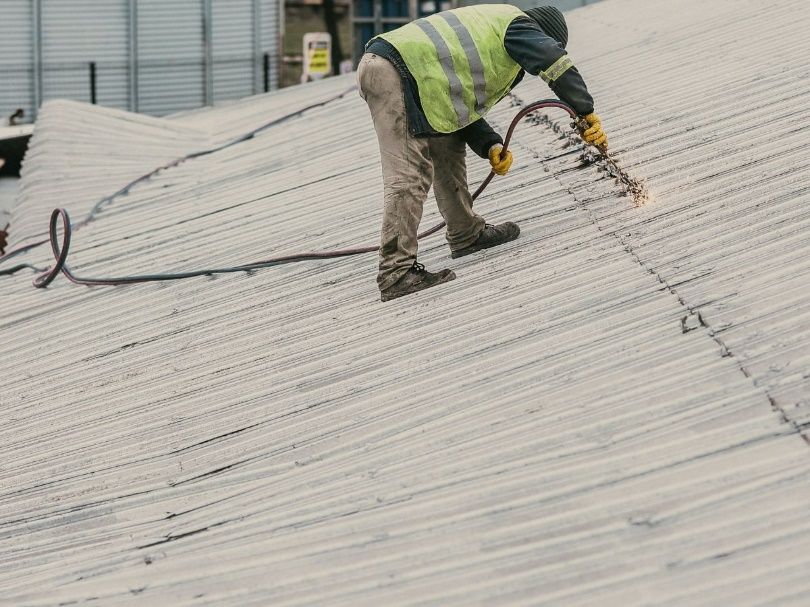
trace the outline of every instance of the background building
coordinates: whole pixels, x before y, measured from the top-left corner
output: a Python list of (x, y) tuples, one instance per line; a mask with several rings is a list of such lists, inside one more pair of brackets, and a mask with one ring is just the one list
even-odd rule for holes
[[(332, 35), (333, 64), (345, 59), (352, 59), (352, 0), (289, 0), (284, 0), (284, 16), (283, 55), (281, 69), (280, 86), (290, 86), (301, 82), (303, 59), (303, 39), (305, 34), (313, 32), (326, 32)], [(339, 69), (335, 68), (332, 73), (339, 73)], [(330, 17), (333, 22), (330, 28)]]
[(133, 111), (160, 115), (242, 97), (277, 87), (279, 66), (281, 21), (280, 0), (20, 0), (3, 0), (0, 13), (0, 119), (4, 119), (20, 107), (30, 121), (43, 101), (55, 98), (70, 98)]
[[(358, 61), (369, 38), (425, 15), (462, 5), (475, 4), (474, 0), (74, 0), (3, 0), (0, 13), (0, 123), (18, 109), (25, 111), (21, 122), (32, 122), (41, 103), (53, 98), (68, 98), (157, 116), (205, 106), (301, 82), (302, 38), (308, 32), (323, 31), (332, 33), (335, 71), (341, 59)], [(514, 4), (523, 7), (552, 3), (565, 10), (589, 4), (598, 0), (517, 0)]]

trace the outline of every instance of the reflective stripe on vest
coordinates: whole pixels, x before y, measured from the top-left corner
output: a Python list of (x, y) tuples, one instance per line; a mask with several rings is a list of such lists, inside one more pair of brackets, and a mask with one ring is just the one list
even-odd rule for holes
[(437, 29), (429, 22), (423, 19), (419, 19), (413, 23), (421, 28), (430, 39), (438, 51), (439, 62), (447, 78), (449, 85), (449, 95), (457, 116), (458, 122), (463, 124), (468, 122), (470, 113), (463, 99), (463, 86), (454, 68), (451, 51)]
[(507, 53), (503, 43), (506, 30), (513, 20), (526, 14), (513, 6), (504, 4), (471, 6), (442, 12), (415, 21), (395, 30), (379, 35), (397, 49), (417, 84), (420, 102), (430, 125), (438, 132), (448, 133), (456, 131), (480, 118), (509, 91), (521, 68)]
[(559, 59), (545, 71), (541, 71), (539, 75), (547, 84), (553, 83), (574, 65), (569, 56), (565, 55)]
[(458, 37), (467, 58), (473, 81), (474, 91), (476, 102), (476, 111), (479, 113), (484, 110), (486, 102), (486, 82), (483, 63), (478, 50), (472, 37), (469, 31), (454, 13), (447, 11), (439, 15), (450, 25)]

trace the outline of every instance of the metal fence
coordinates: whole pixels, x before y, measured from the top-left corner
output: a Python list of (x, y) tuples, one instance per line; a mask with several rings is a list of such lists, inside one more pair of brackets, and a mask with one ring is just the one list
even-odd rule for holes
[(118, 108), (160, 115), (261, 92), (277, 86), (282, 0), (75, 0), (1, 0), (0, 5), (0, 119), (21, 106), (32, 119), (42, 101), (57, 97), (93, 101)]
[[(62, 97), (124, 109), (137, 109), (140, 104), (131, 102), (133, 96), (143, 97), (143, 91), (131, 90), (133, 68), (139, 76), (148, 75), (156, 80), (165, 80), (165, 95), (170, 95), (179, 76), (185, 84), (197, 83), (198, 86), (183, 86), (186, 96), (202, 103), (211, 103), (214, 99), (207, 98), (205, 82), (208, 78), (208, 72), (219, 72), (219, 80), (227, 78), (229, 88), (239, 88), (247, 95), (257, 92), (268, 92), (271, 88), (273, 57), (269, 52), (256, 57), (236, 57), (215, 60), (208, 64), (201, 60), (174, 60), (142, 62), (134, 66), (127, 63), (104, 61), (46, 63), (41, 65), (41, 88), (43, 96), (47, 98)], [(33, 82), (37, 75), (33, 65), (13, 66), (0, 63), (0, 82)], [(31, 100), (20, 98), (18, 107), (25, 107)]]

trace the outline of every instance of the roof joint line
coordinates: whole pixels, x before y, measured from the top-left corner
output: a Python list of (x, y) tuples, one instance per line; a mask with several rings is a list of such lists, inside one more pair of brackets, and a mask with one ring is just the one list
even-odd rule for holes
[[(630, 255), (639, 266), (657, 279), (660, 284), (675, 298), (686, 313), (681, 319), (681, 331), (685, 333), (701, 328), (705, 329), (704, 334), (711, 338), (719, 347), (720, 357), (734, 359), (739, 369), (755, 388), (761, 389), (773, 410), (784, 424), (791, 426), (795, 432), (810, 447), (810, 428), (808, 424), (800, 424), (789, 416), (784, 406), (780, 405), (767, 389), (759, 386), (749, 370), (699, 312), (698, 308), (687, 303), (676, 288), (672, 285), (651, 265), (643, 260), (619, 230), (606, 230), (584, 200), (579, 197), (572, 187), (563, 182), (558, 171), (552, 169), (551, 173), (563, 189), (571, 195), (577, 207), (585, 212), (590, 223), (603, 235), (611, 236), (619, 242), (623, 250)], [(572, 132), (563, 131), (562, 125), (543, 115), (539, 117), (526, 117), (535, 124), (546, 127), (558, 134), (563, 134), (570, 144), (574, 143), (582, 145), (578, 135)], [(596, 154), (583, 150), (583, 167), (595, 163), (591, 159)], [(642, 180), (632, 179), (643, 188), (645, 202), (652, 199)], [(641, 206), (634, 190), (630, 188), (623, 191), (632, 195), (636, 206)], [(524, 105), (523, 101), (511, 92), (513, 104), (520, 106)], [(546, 164), (547, 160), (541, 154), (536, 153), (542, 164)], [(617, 179), (622, 186), (629, 185), (622, 179)]]

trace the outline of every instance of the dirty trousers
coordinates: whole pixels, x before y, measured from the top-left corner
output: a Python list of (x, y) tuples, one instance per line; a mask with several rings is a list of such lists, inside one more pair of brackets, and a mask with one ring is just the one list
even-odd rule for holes
[(360, 61), (357, 74), (360, 95), (368, 104), (379, 142), (384, 185), (384, 208), (377, 283), (381, 290), (388, 288), (407, 272), (417, 258), (417, 233), (427, 195), (432, 183), (438, 208), (447, 225), (446, 238), (452, 250), (463, 248), (473, 243), (485, 225), (484, 219), (472, 211), (472, 199), (467, 186), (465, 142), (458, 136), (415, 137), (409, 132), (401, 79), (395, 67), (386, 59), (367, 52)]

